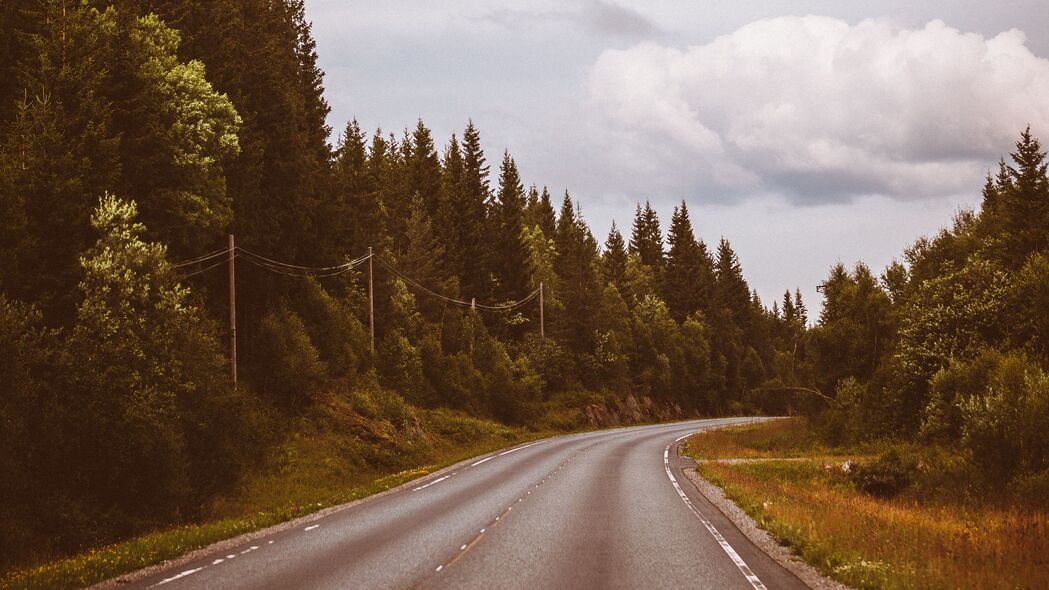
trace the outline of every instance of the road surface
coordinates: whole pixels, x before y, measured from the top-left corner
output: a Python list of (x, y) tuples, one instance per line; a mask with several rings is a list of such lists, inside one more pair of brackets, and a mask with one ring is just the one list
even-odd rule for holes
[(401, 588), (709, 588), (745, 590), (806, 587), (799, 580), (750, 543), (716, 508), (712, 507), (680, 473), (687, 461), (678, 457), (676, 440), (703, 428), (749, 419), (708, 420), (626, 428), (555, 437), (514, 447), (477, 458), (412, 482), (400, 489), (289, 527), (266, 530), (236, 546), (206, 550), (196, 557), (119, 580), (118, 587), (180, 589)]

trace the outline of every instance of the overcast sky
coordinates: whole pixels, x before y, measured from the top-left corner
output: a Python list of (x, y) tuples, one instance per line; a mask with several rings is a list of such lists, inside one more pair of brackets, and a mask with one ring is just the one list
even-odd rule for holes
[(835, 262), (866, 261), (877, 273), (919, 236), (945, 226), (958, 208), (977, 205), (983, 176), (1011, 146), (1025, 124), (1049, 144), (1049, 25), (1044, 0), (958, 1), (761, 1), (751, 0), (618, 2), (599, 0), (542, 2), (306, 0), (332, 110), (329, 122), (338, 134), (352, 117), (364, 128), (401, 132), (422, 117), (442, 145), (472, 118), (479, 128), (494, 177), (504, 147), (515, 157), (526, 184), (547, 185), (556, 196), (569, 189), (601, 243), (613, 220), (628, 233), (636, 201), (651, 200), (666, 226), (675, 203), (686, 200), (700, 238), (713, 247), (723, 234), (741, 257), (746, 277), (768, 305), (787, 288), (800, 287), (813, 311), (820, 305), (815, 288)]

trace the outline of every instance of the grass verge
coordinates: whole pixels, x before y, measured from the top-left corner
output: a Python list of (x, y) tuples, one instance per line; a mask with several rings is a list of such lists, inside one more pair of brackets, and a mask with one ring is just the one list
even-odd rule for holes
[[(941, 493), (931, 500), (918, 491), (906, 491), (892, 498), (880, 498), (861, 491), (841, 465), (847, 457), (862, 462), (886, 445), (830, 449), (821, 446), (803, 421), (788, 420), (700, 433), (688, 440), (688, 454), (700, 460), (699, 474), (724, 490), (728, 496), (777, 539), (828, 576), (858, 588), (1049, 588), (1049, 514), (1019, 506), (991, 505)], [(725, 463), (706, 459), (755, 458), (762, 461)]]
[[(283, 444), (275, 448), (262, 467), (245, 478), (236, 492), (214, 500), (200, 521), (155, 532), (65, 558), (9, 572), (0, 579), (0, 588), (79, 588), (174, 558), (217, 542), (380, 492), (474, 456), (551, 434), (524, 431), (445, 410), (418, 410), (386, 399), (370, 405), (368, 400), (348, 399), (332, 396), (296, 424)], [(362, 412), (361, 408), (375, 405), (375, 410)]]

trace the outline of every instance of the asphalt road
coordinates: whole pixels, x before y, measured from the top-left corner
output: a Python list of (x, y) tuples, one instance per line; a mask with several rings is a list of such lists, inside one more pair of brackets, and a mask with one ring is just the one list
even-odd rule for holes
[(193, 559), (125, 578), (118, 587), (209, 588), (526, 588), (716, 588), (720, 589), (805, 588), (798, 579), (754, 546), (682, 476), (676, 440), (699, 429), (747, 419), (719, 419), (627, 428), (556, 437), (492, 453), (415, 481), (394, 492), (357, 503), (292, 527), (263, 531), (239, 546), (208, 549)]

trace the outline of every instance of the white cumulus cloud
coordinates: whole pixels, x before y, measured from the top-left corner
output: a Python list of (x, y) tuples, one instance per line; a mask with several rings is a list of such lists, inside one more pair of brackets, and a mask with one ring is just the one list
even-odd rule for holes
[(663, 171), (660, 189), (727, 199), (748, 195), (778, 193), (798, 202), (842, 201), (865, 195), (880, 195), (900, 199), (932, 198), (978, 191), (984, 170), (1012, 145), (1020, 130), (1029, 123), (1037, 135), (1049, 133), (1049, 61), (1035, 56), (1025, 45), (1024, 32), (1013, 29), (988, 38), (954, 29), (937, 20), (920, 29), (901, 29), (884, 19), (868, 19), (854, 25), (828, 16), (776, 17), (757, 21), (709, 43), (681, 49), (646, 42), (624, 50), (604, 50), (589, 71), (588, 94), (605, 130), (617, 145), (606, 156), (617, 160), (625, 178)]

